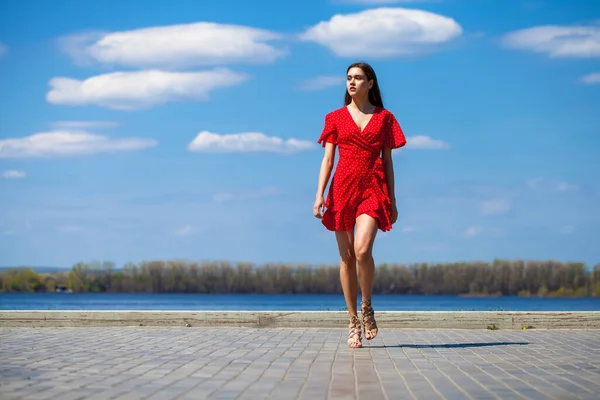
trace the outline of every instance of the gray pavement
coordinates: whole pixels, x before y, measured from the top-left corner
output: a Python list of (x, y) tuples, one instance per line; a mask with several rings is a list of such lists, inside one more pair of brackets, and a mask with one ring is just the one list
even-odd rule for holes
[(346, 345), (346, 328), (271, 328), (99, 327), (81, 328), (0, 328), (0, 399), (232, 399), (408, 399), (600, 399), (600, 330), (529, 330), (525, 331), (467, 330), (383, 329), (379, 336), (361, 349), (349, 349)]

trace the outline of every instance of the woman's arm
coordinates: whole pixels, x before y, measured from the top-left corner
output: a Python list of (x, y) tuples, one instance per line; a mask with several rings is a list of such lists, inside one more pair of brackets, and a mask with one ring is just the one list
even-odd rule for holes
[(395, 187), (394, 170), (392, 158), (392, 149), (389, 147), (384, 147), (382, 151), (382, 161), (386, 178), (388, 193), (391, 203), (391, 223), (393, 224), (397, 221), (398, 215), (395, 193)]
[(394, 175), (394, 168), (392, 158), (392, 149), (388, 147), (384, 147), (382, 151), (382, 161), (386, 178), (386, 181), (388, 190), (388, 194), (392, 203), (395, 204), (396, 200), (395, 196)]
[(326, 143), (325, 150), (320, 169), (317, 191), (316, 196), (317, 199), (323, 198), (325, 190), (331, 174), (334, 165), (335, 155), (335, 151), (336, 145), (331, 143)]

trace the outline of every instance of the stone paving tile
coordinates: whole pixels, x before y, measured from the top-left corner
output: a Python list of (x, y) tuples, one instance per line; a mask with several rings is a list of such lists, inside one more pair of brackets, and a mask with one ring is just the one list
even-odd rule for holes
[(153, 327), (95, 328), (0, 328), (0, 399), (120, 399), (345, 399), (439, 399), (444, 400), (467, 399), (597, 399), (600, 392), (600, 330), (537, 330), (523, 331), (384, 329), (371, 343), (365, 340), (363, 349), (348, 349), (345, 343), (346, 329), (257, 329)]

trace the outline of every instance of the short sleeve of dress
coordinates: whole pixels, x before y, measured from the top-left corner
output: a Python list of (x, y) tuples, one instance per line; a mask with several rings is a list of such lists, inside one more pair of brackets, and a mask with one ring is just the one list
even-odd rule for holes
[(327, 114), (325, 118), (325, 122), (324, 127), (320, 136), (317, 142), (318, 143), (322, 144), (323, 147), (325, 147), (326, 143), (330, 143), (337, 144), (337, 130), (331, 114)]
[(385, 124), (383, 144), (383, 147), (394, 149), (404, 146), (406, 143), (406, 139), (400, 126), (394, 115), (390, 113)]

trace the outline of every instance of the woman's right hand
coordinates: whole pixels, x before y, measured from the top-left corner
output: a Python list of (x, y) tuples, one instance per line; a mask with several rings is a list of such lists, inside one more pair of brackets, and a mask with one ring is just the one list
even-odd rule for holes
[(317, 196), (316, 200), (315, 201), (313, 209), (313, 213), (316, 218), (321, 219), (325, 211), (325, 201), (323, 197), (324, 196)]

